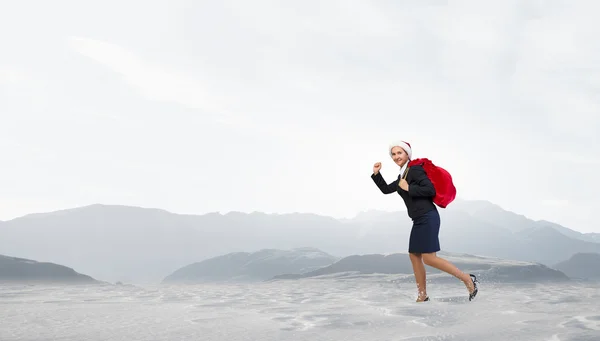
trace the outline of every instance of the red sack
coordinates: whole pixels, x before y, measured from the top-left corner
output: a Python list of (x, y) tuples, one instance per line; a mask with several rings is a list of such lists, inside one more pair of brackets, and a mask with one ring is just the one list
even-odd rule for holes
[(450, 173), (443, 168), (435, 165), (427, 158), (418, 158), (410, 162), (407, 166), (421, 165), (435, 188), (436, 194), (433, 199), (433, 201), (438, 207), (445, 208), (456, 198), (456, 189), (453, 183)]

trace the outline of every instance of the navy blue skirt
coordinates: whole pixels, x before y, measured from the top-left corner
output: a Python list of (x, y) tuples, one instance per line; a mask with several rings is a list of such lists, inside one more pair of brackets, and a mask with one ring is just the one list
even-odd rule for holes
[(440, 251), (439, 235), (440, 223), (440, 218), (438, 210), (434, 209), (416, 218), (413, 221), (413, 225), (411, 231), (409, 243), (409, 253), (428, 253)]

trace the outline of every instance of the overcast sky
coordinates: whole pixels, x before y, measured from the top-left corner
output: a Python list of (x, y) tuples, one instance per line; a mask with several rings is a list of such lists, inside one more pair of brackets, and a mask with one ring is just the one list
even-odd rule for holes
[(600, 231), (595, 213), (600, 205), (600, 142), (600, 45), (597, 1), (455, 1), (449, 6), (447, 1), (186, 1), (3, 1), (0, 17), (0, 221), (24, 215), (98, 203), (162, 208), (177, 213), (204, 213), (218, 211), (309, 212), (349, 218), (361, 211), (405, 209), (399, 195), (383, 196), (370, 179), (373, 163), (383, 161), (382, 175), (391, 183), (399, 171), (386, 152), (389, 141), (403, 138), (413, 145), (415, 157), (427, 157), (452, 172), (461, 199), (484, 199), (533, 219), (547, 219), (583, 232)]

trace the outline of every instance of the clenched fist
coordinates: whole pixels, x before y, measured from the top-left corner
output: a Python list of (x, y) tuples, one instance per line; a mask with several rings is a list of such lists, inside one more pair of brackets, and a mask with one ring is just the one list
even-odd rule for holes
[(382, 167), (381, 162), (378, 162), (374, 164), (373, 169), (373, 173), (376, 174), (378, 173), (381, 168)]

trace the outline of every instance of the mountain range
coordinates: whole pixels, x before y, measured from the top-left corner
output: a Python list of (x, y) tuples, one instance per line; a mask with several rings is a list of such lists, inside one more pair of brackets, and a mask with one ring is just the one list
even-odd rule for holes
[[(232, 252), (254, 252), (264, 249), (291, 249), (309, 247), (321, 250), (338, 258), (354, 255), (399, 253), (407, 249), (411, 223), (405, 211), (389, 212), (370, 211), (359, 214), (354, 219), (341, 219), (305, 213), (276, 214), (231, 212), (226, 214), (214, 213), (199, 215), (177, 214), (159, 209), (96, 204), (87, 206), (46, 213), (32, 214), (0, 223), (0, 254), (62, 264), (101, 280), (143, 283), (156, 283), (183, 267)], [(568, 259), (577, 253), (600, 253), (598, 234), (584, 234), (547, 221), (535, 221), (485, 201), (467, 201), (458, 199), (446, 209), (439, 209), (443, 220), (439, 238), (444, 251), (538, 263), (551, 266)]]
[[(316, 277), (323, 278), (332, 277), (336, 278), (378, 275), (396, 275), (394, 281), (408, 280), (414, 281), (412, 266), (407, 253), (354, 255), (340, 259), (314, 248), (301, 248), (289, 250), (266, 249), (251, 253), (247, 252), (231, 253), (188, 265), (176, 271), (164, 279), (163, 284), (195, 284), (207, 282), (250, 282), (274, 280), (286, 280)], [(462, 254), (440, 252), (441, 256), (449, 260), (464, 271), (476, 274), (482, 281), (493, 282), (554, 282), (571, 280), (565, 273), (541, 264)], [(427, 265), (430, 280), (447, 280), (453, 277)]]
[[(440, 252), (440, 256), (448, 260), (465, 272), (475, 274), (479, 280), (496, 283), (505, 282), (533, 282), (537, 283), (549, 281), (553, 282), (570, 280), (570, 278), (562, 272), (538, 263), (516, 261), (454, 253)], [(408, 275), (400, 277), (396, 281), (402, 280), (413, 282), (414, 278), (412, 266), (407, 253), (396, 253), (386, 255), (376, 254), (348, 256), (330, 265), (312, 271), (301, 273), (290, 273), (274, 276), (272, 280), (285, 279), (294, 279), (329, 276), (341, 277), (349, 276), (393, 274)], [(454, 277), (435, 268), (426, 265), (429, 280), (456, 280)]]

